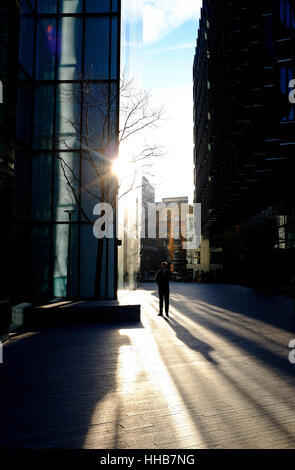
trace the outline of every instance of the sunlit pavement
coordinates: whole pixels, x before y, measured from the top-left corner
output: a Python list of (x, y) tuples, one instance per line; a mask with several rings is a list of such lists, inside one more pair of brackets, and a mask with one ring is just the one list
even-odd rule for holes
[(8, 448), (146, 448), (150, 449), (191, 448), (295, 448), (295, 366), (289, 363), (289, 343), (295, 336), (295, 313), (291, 299), (265, 294), (241, 287), (174, 283), (172, 287), (170, 319), (157, 317), (158, 300), (154, 284), (148, 284), (132, 294), (132, 301), (142, 304), (142, 323), (138, 325), (76, 325), (53, 327), (17, 336), (4, 346), (4, 364), (0, 364), (1, 387), (0, 392), (1, 421), (0, 426), (0, 446)]

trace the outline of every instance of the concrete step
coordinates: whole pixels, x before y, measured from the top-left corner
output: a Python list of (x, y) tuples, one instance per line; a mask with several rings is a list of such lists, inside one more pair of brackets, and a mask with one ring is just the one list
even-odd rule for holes
[(0, 342), (4, 342), (8, 339), (9, 335), (9, 326), (11, 319), (11, 305), (9, 300), (5, 299), (0, 299)]
[(23, 322), (24, 326), (40, 324), (66, 323), (73, 322), (125, 322), (140, 322), (140, 305), (124, 305), (117, 301), (78, 301), (74, 302), (68, 301), (55, 302), (43, 305), (28, 306), (23, 311)]

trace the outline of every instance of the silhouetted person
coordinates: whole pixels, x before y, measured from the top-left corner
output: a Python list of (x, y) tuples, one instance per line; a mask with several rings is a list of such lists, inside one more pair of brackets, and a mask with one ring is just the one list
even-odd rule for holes
[(164, 298), (165, 300), (165, 312), (167, 317), (169, 317), (169, 305), (170, 283), (171, 273), (170, 271), (167, 262), (162, 262), (161, 265), (161, 269), (157, 272), (156, 277), (155, 279), (158, 286), (159, 298), (160, 308), (160, 312), (157, 316), (163, 316), (163, 308)]

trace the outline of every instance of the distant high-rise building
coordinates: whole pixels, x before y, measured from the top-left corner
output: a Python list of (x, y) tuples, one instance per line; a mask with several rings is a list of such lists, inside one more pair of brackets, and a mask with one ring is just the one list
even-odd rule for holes
[(154, 276), (155, 269), (159, 263), (158, 259), (159, 255), (157, 245), (157, 240), (149, 238), (148, 234), (149, 214), (149, 204), (155, 204), (155, 189), (146, 177), (142, 177), (141, 200), (141, 212), (140, 223), (141, 225), (140, 230), (141, 234), (140, 245), (140, 272), (142, 281), (153, 280)]
[(255, 2), (248, 0), (204, 0), (202, 10), (194, 64), (195, 174), (195, 201), (202, 204), (202, 230), (204, 243), (210, 242), (211, 265), (222, 265), (224, 277), (228, 279), (249, 282), (260, 279), (270, 282), (287, 281), (294, 266), (295, 231), (294, 150), (295, 109), (288, 94), (294, 89), (291, 80), (295, 78), (295, 3), (285, 0), (271, 0)]
[(151, 184), (147, 178), (143, 176), (142, 179), (141, 197), (142, 205), (142, 219), (143, 229), (145, 233), (145, 237), (147, 235), (148, 227), (148, 205), (150, 204), (154, 204), (155, 202), (155, 189)]
[(145, 281), (154, 279), (155, 273), (159, 268), (162, 261), (167, 261), (174, 272), (174, 277), (180, 279), (185, 279), (187, 276), (187, 251), (184, 245), (187, 239), (190, 217), (192, 216), (193, 208), (189, 206), (187, 197), (179, 197), (163, 198), (161, 202), (155, 202), (155, 191), (146, 178), (143, 179), (142, 199), (143, 215), (142, 219), (143, 223), (141, 234), (141, 279)]
[[(174, 272), (178, 274), (180, 277), (184, 278), (186, 274), (187, 264), (187, 251), (183, 245), (186, 240), (188, 223), (188, 217), (190, 212), (192, 212), (192, 208), (190, 205), (188, 211), (188, 197), (173, 197), (169, 198), (163, 198), (162, 202), (167, 206), (167, 208), (175, 206), (176, 210), (175, 211), (171, 210), (168, 215), (168, 237), (167, 241), (168, 257), (169, 261), (173, 267)], [(187, 210), (182, 210), (184, 205)]]

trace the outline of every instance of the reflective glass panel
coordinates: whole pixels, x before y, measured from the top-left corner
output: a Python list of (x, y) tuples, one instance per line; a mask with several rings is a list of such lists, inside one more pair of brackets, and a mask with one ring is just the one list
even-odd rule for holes
[(51, 217), (51, 205), (52, 183), (52, 154), (48, 153), (44, 153), (40, 154), (33, 154), (32, 159), (32, 200), (31, 204), (32, 210), (32, 219), (39, 221), (49, 221)]
[(28, 271), (28, 266), (30, 266), (30, 235), (28, 231), (26, 223), (15, 223), (13, 227), (13, 249), (11, 255), (12, 264), (13, 280), (13, 289), (14, 293), (17, 292), (17, 295), (21, 298), (26, 298), (30, 289), (30, 274)]
[(82, 216), (83, 220), (93, 220), (93, 210), (95, 205), (100, 202), (100, 199), (105, 199), (102, 192), (101, 193), (102, 186), (101, 186), (104, 181), (104, 175), (105, 171), (103, 165), (104, 160), (98, 152), (93, 151), (84, 151), (82, 157), (82, 203), (83, 212)]
[(68, 213), (64, 212), (67, 210), (76, 210), (72, 217), (73, 221), (78, 219), (78, 210), (76, 201), (79, 197), (80, 164), (79, 153), (60, 152), (54, 161), (54, 220), (59, 221), (67, 222), (69, 219)]
[(84, 92), (83, 111), (83, 143), (88, 148), (95, 151), (102, 152), (108, 139), (108, 128), (110, 105), (109, 86), (103, 82), (98, 84), (90, 84)]
[(16, 153), (15, 165), (14, 182), (14, 216), (19, 219), (26, 219), (29, 215), (29, 197), (30, 189), (29, 191), (30, 172), (31, 164), (30, 160), (30, 156), (27, 152), (23, 152), (18, 150)]
[(52, 147), (53, 124), (54, 104), (54, 85), (40, 85), (36, 87), (35, 94), (34, 126), (34, 148), (51, 149)]
[(59, 11), (63, 13), (78, 13), (82, 12), (83, 8), (83, 0), (60, 0), (59, 5)]
[(21, 83), (18, 88), (17, 114), (17, 127), (16, 134), (18, 140), (28, 146), (30, 145), (31, 139), (32, 112), (32, 97), (33, 93), (32, 90), (32, 86), (27, 83)]
[(31, 289), (37, 297), (42, 296), (49, 296), (50, 290), (50, 260), (51, 242), (50, 229), (49, 225), (45, 224), (39, 225), (40, 224), (33, 226), (31, 234), (31, 251), (32, 255), (31, 260), (31, 274), (30, 278), (31, 282)]
[(71, 224), (71, 231), (69, 231), (69, 224), (57, 224), (54, 228), (53, 246), (54, 254), (54, 263), (53, 286), (54, 291), (53, 293), (54, 297), (67, 297), (68, 265), (68, 252), (69, 234), (71, 234), (70, 264), (71, 288), (71, 296), (77, 296), (77, 278), (78, 270), (77, 266), (78, 260), (78, 226), (74, 224)]
[(40, 13), (56, 13), (57, 9), (57, 0), (38, 0), (37, 3), (38, 7), (37, 11)]
[(109, 73), (109, 27), (110, 21), (108, 17), (99, 17), (95, 18), (86, 18), (85, 43), (85, 74), (86, 78), (108, 79)]
[(118, 38), (117, 23), (117, 19), (116, 17), (112, 19), (112, 32), (111, 59), (111, 78), (113, 79), (117, 78), (117, 58), (118, 60), (117, 53), (117, 42)]
[(22, 14), (25, 13), (32, 13), (32, 9), (30, 3), (26, 0), (22, 0), (20, 3), (20, 11)]
[(65, 149), (71, 150), (80, 148), (80, 120), (81, 98), (81, 88), (79, 84), (68, 83), (66, 84), (61, 84), (57, 86), (56, 118), (56, 148)]
[(36, 55), (36, 78), (42, 80), (50, 80), (55, 78), (55, 56), (57, 48), (56, 33), (56, 23), (55, 19), (51, 18), (45, 18), (43, 19), (39, 19), (37, 25), (37, 32)]
[(81, 60), (82, 50), (82, 19), (73, 17), (64, 17), (60, 19), (59, 36), (60, 52), (58, 56), (58, 80), (72, 80), (77, 79), (81, 76), (82, 68)]
[(20, 62), (27, 72), (32, 76), (33, 70), (33, 64), (34, 42), (34, 21), (32, 16), (21, 17), (20, 26), (19, 58)]
[(112, 11), (114, 12), (118, 12), (118, 0), (112, 0)]
[(110, 0), (86, 0), (86, 12), (109, 12), (110, 10)]
[[(80, 228), (81, 243), (80, 256), (80, 293), (81, 297), (90, 298), (94, 296), (95, 290), (96, 264), (98, 241), (93, 234), (93, 225), (82, 225)], [(103, 260), (103, 265), (105, 265), (105, 260)]]

